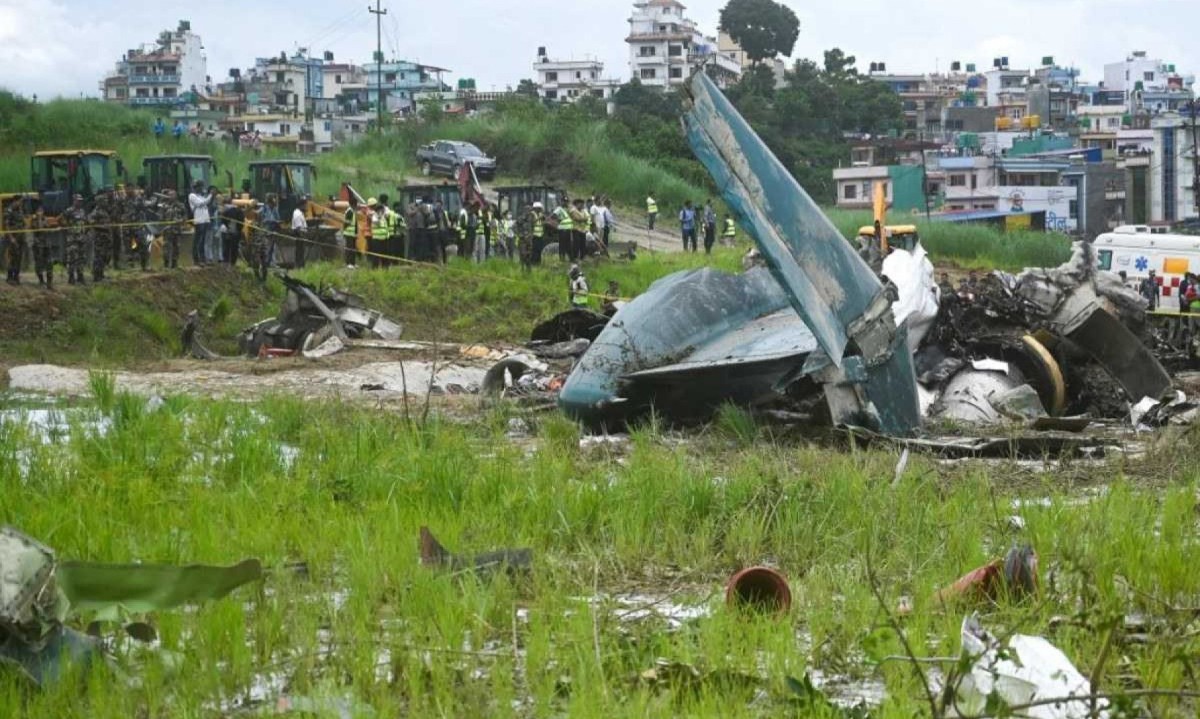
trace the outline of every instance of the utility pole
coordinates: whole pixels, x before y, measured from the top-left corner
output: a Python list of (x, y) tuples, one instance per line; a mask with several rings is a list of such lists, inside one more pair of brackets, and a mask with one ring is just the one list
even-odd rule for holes
[(368, 11), (376, 16), (377, 32), (377, 47), (376, 54), (377, 76), (376, 80), (377, 100), (377, 132), (382, 133), (383, 129), (384, 101), (382, 90), (383, 78), (383, 59), (381, 33), (382, 16), (387, 14), (388, 10), (380, 8), (382, 0), (377, 0), (374, 8), (368, 6)]

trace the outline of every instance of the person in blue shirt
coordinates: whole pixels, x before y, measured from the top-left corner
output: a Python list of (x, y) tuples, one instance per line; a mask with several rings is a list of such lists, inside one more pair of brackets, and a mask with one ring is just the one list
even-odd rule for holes
[(165, 135), (166, 127), (163, 118), (159, 117), (156, 120), (153, 126), (153, 133), (156, 139), (161, 139)]
[(688, 251), (690, 241), (691, 252), (697, 252), (697, 243), (696, 212), (690, 200), (684, 203), (685, 204), (679, 215), (679, 219), (681, 227), (684, 251)]
[(182, 138), (185, 131), (185, 129), (181, 121), (177, 120), (172, 130), (172, 134), (177, 141)]

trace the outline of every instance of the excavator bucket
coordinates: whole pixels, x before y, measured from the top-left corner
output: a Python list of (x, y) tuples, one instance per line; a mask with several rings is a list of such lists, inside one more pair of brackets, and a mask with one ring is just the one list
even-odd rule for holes
[(897, 326), (881, 281), (702, 70), (694, 74), (687, 87), (690, 101), (684, 120), (689, 143), (722, 192), (723, 198), (753, 238), (790, 303), (813, 334), (821, 351), (812, 354), (797, 375), (808, 375), (823, 384), (835, 423), (870, 425), (887, 434), (908, 434), (920, 426), (920, 411), (911, 354), (906, 349), (906, 328)]

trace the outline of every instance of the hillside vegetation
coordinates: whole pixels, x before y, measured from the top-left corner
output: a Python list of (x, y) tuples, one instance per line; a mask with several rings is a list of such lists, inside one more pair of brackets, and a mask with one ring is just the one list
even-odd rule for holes
[[(625, 217), (640, 213), (645, 194), (654, 190), (667, 218), (686, 200), (700, 202), (716, 193), (705, 170), (692, 156), (679, 127), (680, 98), (631, 84), (618, 92), (616, 113), (609, 118), (599, 101), (551, 108), (524, 97), (501, 103), (495, 112), (470, 118), (452, 117), (431, 111), (424, 121), (395, 124), (387, 131), (314, 158), (318, 168), (317, 193), (333, 195), (346, 180), (368, 195), (391, 191), (418, 173), (414, 157), (417, 146), (439, 138), (469, 140), (498, 157), (503, 172), (497, 183), (549, 182), (579, 193), (596, 193), (613, 197)], [(94, 101), (57, 100), (36, 105), (0, 91), (0, 192), (24, 191), (29, 185), (29, 153), (36, 149), (92, 146), (117, 150), (131, 178), (138, 176), (143, 156), (168, 152), (195, 152), (213, 155), (222, 186), (231, 175), (236, 185), (247, 175), (247, 164), (255, 156), (235, 150), (228, 142), (188, 138), (156, 140), (151, 133), (152, 113)], [(1001, 234), (986, 228), (969, 228), (919, 222), (926, 245), (936, 260), (975, 267), (1012, 269), (1061, 263), (1068, 256), (1070, 243), (1060, 235), (1037, 233)], [(781, 143), (777, 151), (811, 192), (829, 172), (802, 151), (804, 146), (821, 155), (837, 145), (825, 140), (821, 150), (799, 138), (810, 137), (812, 127), (766, 125), (759, 129), (769, 144)], [(732, 92), (749, 118), (763, 115), (764, 96), (752, 85)], [(871, 220), (865, 213), (828, 211), (831, 218), (847, 238)], [(810, 102), (796, 91), (772, 91), (772, 102), (801, 109)], [(836, 76), (799, 64), (795, 73), (804, 71), (809, 92)], [(847, 92), (866, 93), (862, 80), (843, 80)], [(836, 120), (823, 116), (821, 127), (828, 127)], [(830, 60), (838, 68), (845, 60)], [(869, 93), (870, 102), (883, 102)]]

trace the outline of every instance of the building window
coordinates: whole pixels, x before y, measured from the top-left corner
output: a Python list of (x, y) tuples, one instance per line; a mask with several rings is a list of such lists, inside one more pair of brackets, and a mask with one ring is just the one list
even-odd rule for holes
[(853, 184), (847, 184), (843, 186), (843, 199), (848, 200), (857, 200), (857, 186)]
[(582, 77), (582, 73), (579, 71), (577, 71), (575, 75), (576, 79), (581, 79)]
[(673, 79), (681, 79), (683, 76), (683, 72), (682, 68), (676, 67), (670, 68), (670, 77)]
[(276, 82), (281, 83), (285, 82), (285, 73), (282, 71), (276, 71)]
[(335, 76), (335, 84), (341, 84), (342, 82), (342, 77), (340, 74), (336, 75)]
[(590, 78), (593, 80), (597, 79), (597, 72), (595, 71), (591, 71), (590, 74)]
[(672, 57), (678, 57), (682, 55), (683, 48), (679, 45), (670, 45), (668, 49), (668, 55)]
[(652, 68), (643, 68), (640, 73), (640, 78), (645, 80), (646, 79), (656, 79), (656, 70)]
[(558, 100), (558, 94), (557, 90), (546, 90), (544, 94), (545, 98), (549, 100)]
[(545, 76), (545, 82), (558, 82), (558, 72), (547, 72)]
[(1069, 210), (1068, 214), (1070, 219), (1078, 219), (1078, 200), (1069, 200)]
[(1153, 82), (1155, 78), (1155, 73), (1151, 71), (1152, 72), (1144, 72), (1144, 81), (1149, 82)]
[(656, 56), (656, 48), (653, 46), (643, 46), (639, 48), (639, 53), (641, 57), (651, 57)]
[(966, 176), (961, 174), (953, 174), (949, 176), (949, 185), (952, 187), (966, 187)]
[(976, 190), (978, 186), (978, 176), (972, 173), (970, 184), (972, 190)]
[(598, 98), (604, 98), (604, 91), (601, 89), (597, 89), (591, 91), (592, 96)]
[(396, 81), (397, 77), (396, 73), (385, 73), (385, 82), (391, 83)]

